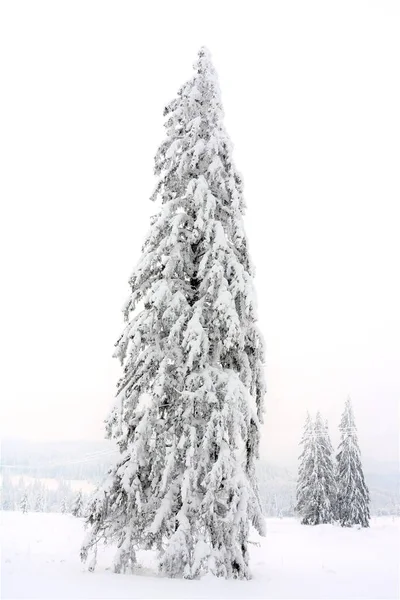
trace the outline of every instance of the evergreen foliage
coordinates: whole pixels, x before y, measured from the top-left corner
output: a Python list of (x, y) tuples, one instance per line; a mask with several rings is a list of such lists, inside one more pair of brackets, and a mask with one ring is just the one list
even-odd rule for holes
[(253, 273), (242, 218), (245, 208), (242, 179), (232, 160), (232, 146), (223, 125), (223, 114), (217, 77), (207, 50), (202, 48), (195, 64), (195, 76), (179, 90), (178, 97), (165, 108), (167, 135), (155, 157), (155, 171), (159, 179), (152, 199), (161, 201), (161, 209), (153, 219), (140, 260), (130, 279), (132, 292), (124, 308), (126, 327), (116, 346), (116, 354), (123, 366), (123, 375), (118, 385), (116, 403), (107, 424), (108, 436), (117, 440), (120, 454), (106, 481), (88, 506), (89, 531), (80, 554), (84, 561), (93, 549), (92, 569), (95, 564), (95, 547), (97, 540), (117, 543), (119, 549), (113, 566), (116, 572), (132, 569), (136, 561), (135, 548), (158, 548), (160, 571), (171, 577), (196, 578), (209, 571), (223, 577), (248, 578), (248, 535), (251, 522), (262, 535), (264, 527), (255, 472), (265, 389), (263, 374), (264, 353), (262, 340), (256, 325), (256, 306), (253, 285)]

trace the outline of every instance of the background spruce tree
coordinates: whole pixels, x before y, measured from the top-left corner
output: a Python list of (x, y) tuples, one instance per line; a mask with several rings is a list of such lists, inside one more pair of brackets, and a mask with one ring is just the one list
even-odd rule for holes
[(43, 492), (39, 491), (36, 496), (35, 500), (35, 504), (34, 508), (35, 512), (44, 512), (45, 510), (45, 500)]
[(77, 493), (73, 503), (72, 509), (71, 511), (73, 516), (77, 517), (81, 517), (83, 514), (83, 510), (84, 506), (82, 492), (80, 489)]
[(250, 576), (248, 565), (248, 535), (251, 522), (262, 535), (265, 526), (261, 511), (255, 472), (265, 389), (263, 374), (264, 353), (262, 340), (256, 325), (256, 306), (253, 285), (253, 271), (242, 220), (245, 208), (242, 179), (232, 160), (232, 145), (223, 126), (223, 114), (217, 77), (207, 50), (202, 48), (194, 65), (195, 73), (165, 110), (167, 134), (155, 157), (155, 169), (158, 179), (153, 198), (161, 201), (161, 210), (152, 220), (141, 259), (130, 279), (131, 293), (124, 310), (127, 324), (114, 352), (123, 365), (123, 376), (119, 382), (116, 403), (107, 424), (108, 436), (116, 440), (121, 454), (105, 483), (88, 506), (89, 531), (80, 554), (85, 561), (91, 549), (94, 553), (90, 568), (95, 567), (95, 547), (97, 540), (117, 543), (119, 549), (114, 562), (115, 572), (133, 568), (136, 560), (135, 548), (157, 548), (159, 552), (159, 569), (167, 575), (195, 578), (209, 571), (223, 577), (246, 578)]
[(310, 483), (314, 468), (314, 426), (309, 413), (307, 413), (302, 439), (300, 443), (302, 447), (302, 451), (299, 460), (300, 460), (296, 493), (296, 500), (295, 511), (302, 519), (302, 524), (308, 524), (310, 516), (309, 513), (312, 499)]
[(338, 502), (338, 517), (342, 526), (360, 525), (363, 527), (369, 527), (370, 512), (369, 509), (369, 492), (364, 479), (356, 428), (353, 411), (350, 398), (347, 398), (344, 410), (339, 427), (341, 434), (341, 440), (337, 457)]
[(22, 512), (23, 513), (27, 513), (29, 509), (29, 505), (28, 494), (25, 492), (22, 497), (20, 503), (20, 509)]
[(322, 420), (321, 414), (317, 412), (315, 423), (315, 441), (316, 445), (318, 482), (317, 491), (319, 518), (319, 523), (330, 523), (334, 521), (335, 517), (336, 493), (336, 487), (334, 466), (333, 457), (333, 448), (330, 440), (327, 423)]
[(62, 514), (64, 514), (68, 513), (68, 501), (66, 497), (64, 497), (61, 502), (60, 510)]
[(301, 516), (302, 524), (316, 525), (323, 523), (331, 523), (334, 519), (334, 504), (336, 496), (336, 486), (334, 478), (334, 470), (332, 458), (332, 448), (326, 426), (323, 422), (319, 411), (313, 424), (308, 413), (306, 421), (302, 440), (303, 450), (301, 454), (297, 490), (297, 501), (295, 510)]
[(337, 464), (335, 458), (333, 446), (330, 438), (328, 421), (325, 419), (324, 426), (324, 445), (326, 449), (327, 457), (328, 462), (330, 462), (329, 472), (330, 474), (329, 491), (329, 496), (331, 504), (332, 510), (333, 520), (338, 520), (337, 495), (337, 469), (336, 471)]

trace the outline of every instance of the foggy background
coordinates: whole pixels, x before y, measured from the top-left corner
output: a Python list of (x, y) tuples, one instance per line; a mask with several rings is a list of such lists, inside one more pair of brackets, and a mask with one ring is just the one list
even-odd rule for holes
[(234, 158), (243, 175), (248, 209), (244, 220), (256, 273), (260, 325), (267, 349), (266, 375), (268, 388), (261, 454), (272, 462), (295, 462), (306, 410), (320, 410), (329, 423), (334, 444), (338, 442), (337, 427), (347, 394), (352, 397), (362, 454), (383, 462), (398, 459), (400, 376), (399, 192), (400, 136), (400, 6), (396, 1), (278, 2), (172, 2), (2, 2), (0, 10), (0, 94), (1, 296), (1, 436), (40, 440), (94, 440), (103, 438), (103, 421), (111, 408), (120, 366), (111, 353), (123, 326), (121, 308), (129, 292), (128, 278), (137, 260), (155, 206), (148, 200), (154, 185), (153, 156), (164, 137), (162, 109), (192, 73), (191, 66), (201, 45), (209, 47), (220, 79), (226, 127), (235, 147)]

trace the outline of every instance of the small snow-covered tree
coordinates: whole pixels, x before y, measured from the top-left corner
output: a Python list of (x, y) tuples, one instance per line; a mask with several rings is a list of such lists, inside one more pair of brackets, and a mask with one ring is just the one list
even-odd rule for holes
[(43, 493), (40, 491), (39, 491), (36, 496), (34, 510), (37, 512), (43, 512), (45, 508), (45, 501)]
[(83, 502), (82, 492), (83, 491), (79, 490), (75, 497), (74, 502), (72, 508), (72, 515), (76, 517), (81, 517), (83, 514), (84, 503)]
[(124, 310), (127, 325), (117, 344), (116, 353), (123, 365), (123, 376), (119, 382), (116, 403), (107, 424), (108, 436), (117, 440), (120, 455), (107, 480), (92, 500), (87, 511), (90, 528), (80, 555), (84, 561), (99, 539), (117, 543), (119, 549), (113, 566), (117, 572), (132, 568), (135, 562), (135, 547), (159, 549), (159, 570), (170, 576), (198, 577), (209, 571), (223, 577), (246, 578), (250, 576), (248, 562), (248, 536), (250, 522), (263, 534), (264, 527), (255, 472), (265, 389), (263, 374), (263, 343), (257, 327), (253, 274), (242, 218), (245, 208), (242, 179), (232, 160), (232, 146), (223, 124), (223, 114), (217, 77), (207, 50), (202, 48), (195, 64), (195, 75), (179, 90), (178, 97), (165, 108), (167, 136), (156, 154), (155, 169), (158, 179), (153, 198), (161, 201), (160, 211), (152, 220), (151, 228), (143, 247), (142, 257), (130, 280), (132, 291)]
[(68, 501), (66, 497), (62, 498), (60, 509), (62, 514), (66, 514), (68, 511)]
[(295, 498), (291, 498), (289, 504), (287, 514), (287, 516), (293, 516), (295, 513)]
[(337, 456), (338, 501), (338, 517), (342, 526), (360, 525), (363, 527), (369, 527), (370, 514), (369, 507), (370, 497), (364, 478), (353, 410), (350, 398), (347, 398), (344, 410), (339, 427), (341, 435), (341, 439)]
[(2, 475), (1, 486), (0, 490), (1, 504), (1, 510), (7, 511), (14, 510), (15, 502), (15, 487), (12, 485), (11, 478), (5, 470)]
[(303, 449), (300, 459), (299, 475), (297, 489), (297, 497), (296, 512), (301, 516), (303, 524), (316, 525), (322, 523), (329, 523), (334, 520), (335, 492), (334, 468), (332, 458), (332, 447), (326, 426), (323, 422), (319, 411), (313, 424), (309, 415), (307, 417), (302, 440)]
[(20, 509), (23, 513), (27, 513), (29, 509), (29, 503), (28, 496), (27, 492), (24, 492), (21, 499), (20, 504)]

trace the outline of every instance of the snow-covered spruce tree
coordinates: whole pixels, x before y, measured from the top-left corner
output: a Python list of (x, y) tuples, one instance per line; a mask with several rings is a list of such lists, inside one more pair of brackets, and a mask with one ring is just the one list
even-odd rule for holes
[(341, 440), (337, 457), (338, 508), (338, 517), (342, 526), (360, 525), (364, 527), (369, 527), (370, 512), (369, 507), (370, 498), (368, 489), (365, 482), (361, 461), (361, 456), (358, 443), (355, 421), (350, 398), (347, 398), (344, 411), (341, 420), (339, 428), (341, 433)]
[(38, 492), (36, 496), (35, 503), (35, 509), (34, 507), (35, 512), (44, 512), (45, 508), (45, 501), (44, 496), (42, 492)]
[(329, 523), (335, 520), (335, 510), (337, 493), (336, 489), (335, 472), (333, 456), (333, 448), (329, 434), (327, 421), (324, 422), (319, 412), (316, 414), (315, 427), (315, 437), (318, 455), (319, 477), (323, 487), (323, 492), (319, 498), (320, 506), (320, 513), (321, 517), (320, 522), (325, 523)]
[(309, 413), (307, 412), (302, 438), (300, 443), (302, 447), (302, 451), (299, 458), (299, 467), (296, 494), (296, 500), (295, 511), (302, 519), (302, 524), (308, 524), (309, 510), (311, 502), (311, 488), (310, 484), (312, 475), (314, 468), (314, 427)]
[(61, 502), (60, 509), (60, 510), (62, 514), (66, 514), (68, 511), (68, 501), (66, 497), (64, 497)]
[(20, 504), (20, 509), (22, 512), (23, 513), (27, 513), (29, 509), (29, 505), (28, 494), (25, 492), (24, 492), (21, 499)]
[(329, 472), (331, 476), (329, 485), (331, 506), (332, 508), (333, 520), (338, 520), (337, 495), (337, 478), (336, 463), (335, 459), (333, 446), (330, 438), (328, 421), (325, 419), (324, 428), (324, 445), (326, 449), (327, 458), (329, 464), (330, 462)]
[(81, 517), (83, 514), (83, 510), (84, 506), (83, 501), (82, 492), (83, 491), (79, 490), (75, 497), (74, 502), (72, 508), (72, 515), (76, 517)]
[(209, 572), (228, 578), (248, 578), (248, 535), (251, 522), (262, 535), (264, 530), (255, 472), (265, 389), (263, 374), (263, 343), (257, 328), (253, 275), (242, 219), (245, 207), (242, 180), (232, 160), (232, 146), (223, 125), (223, 114), (217, 77), (207, 49), (199, 51), (194, 77), (179, 90), (178, 97), (165, 108), (167, 134), (155, 157), (155, 172), (159, 179), (152, 199), (161, 201), (161, 209), (152, 221), (140, 261), (130, 279), (131, 293), (124, 310), (126, 327), (116, 346), (116, 353), (123, 365), (123, 376), (119, 382), (116, 403), (107, 424), (108, 435), (119, 443), (120, 456), (104, 485), (91, 501), (87, 512), (90, 529), (80, 554), (85, 561), (91, 549), (94, 553), (90, 569), (95, 567), (95, 545), (97, 541), (116, 542), (119, 548), (113, 567), (118, 573), (135, 565), (135, 548), (157, 548), (159, 552), (159, 570), (168, 576), (194, 578)]
[(320, 414), (318, 411), (314, 425), (308, 414), (302, 439), (303, 451), (301, 455), (297, 491), (297, 499), (296, 512), (301, 516), (303, 524), (316, 525), (322, 523), (331, 523), (334, 519), (335, 488), (334, 471), (332, 456), (332, 448), (326, 426), (323, 422)]

